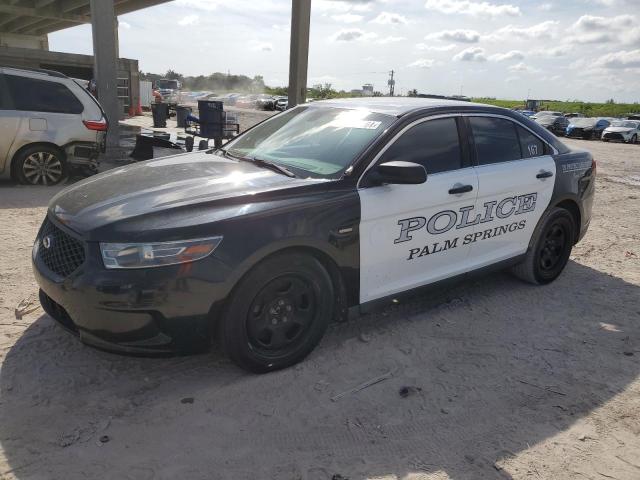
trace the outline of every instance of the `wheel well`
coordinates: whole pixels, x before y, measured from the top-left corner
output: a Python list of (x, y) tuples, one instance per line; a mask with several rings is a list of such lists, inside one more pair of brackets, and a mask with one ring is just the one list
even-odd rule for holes
[(574, 245), (578, 241), (580, 233), (581, 225), (581, 216), (579, 208), (576, 202), (572, 200), (564, 200), (556, 205), (557, 208), (561, 208), (567, 210), (572, 216), (574, 220), (576, 226), (576, 230), (575, 234)]
[(17, 180), (16, 173), (16, 160), (22, 152), (26, 150), (35, 146), (45, 146), (57, 150), (62, 156), (65, 161), (66, 159), (66, 155), (63, 149), (57, 145), (53, 143), (47, 142), (36, 142), (24, 145), (17, 150), (14, 154), (11, 159), (10, 168), (11, 176), (13, 180)]
[(348, 317), (348, 305), (346, 289), (346, 285), (342, 274), (338, 266), (330, 256), (317, 248), (305, 246), (289, 247), (278, 250), (269, 254), (261, 259), (244, 273), (237, 281), (229, 293), (226, 298), (213, 304), (209, 312), (209, 318), (212, 319), (211, 326), (211, 332), (215, 334), (218, 329), (218, 325), (225, 311), (228, 301), (234, 293), (237, 286), (248, 273), (258, 264), (274, 256), (289, 253), (301, 253), (313, 256), (320, 262), (330, 275), (333, 284), (336, 291), (337, 310), (333, 320), (339, 322), (346, 321)]

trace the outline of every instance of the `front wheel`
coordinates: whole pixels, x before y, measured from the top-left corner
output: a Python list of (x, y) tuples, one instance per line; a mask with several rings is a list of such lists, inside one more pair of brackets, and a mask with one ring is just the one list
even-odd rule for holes
[(636, 144), (637, 142), (637, 136), (638, 135), (634, 134), (631, 139), (630, 142), (632, 144)]
[(561, 274), (569, 259), (575, 239), (575, 232), (577, 227), (572, 216), (567, 210), (560, 208), (554, 208), (543, 217), (535, 238), (530, 247), (523, 262), (513, 267), (512, 271), (519, 278), (530, 283), (542, 285), (552, 282)]
[(300, 361), (308, 355), (320, 341), (334, 313), (335, 307), (334, 287), (327, 271), (314, 256), (298, 253), (276, 255), (265, 260), (253, 268), (236, 286), (219, 328), (220, 340), (223, 348), (232, 361), (242, 368), (257, 373), (262, 373), (287, 367)]

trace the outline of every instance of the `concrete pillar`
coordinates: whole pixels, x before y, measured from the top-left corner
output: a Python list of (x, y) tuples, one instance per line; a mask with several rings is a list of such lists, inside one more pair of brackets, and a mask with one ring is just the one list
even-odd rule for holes
[(117, 94), (117, 65), (118, 53), (117, 30), (117, 20), (114, 9), (114, 0), (90, 0), (93, 40), (94, 62), (94, 75), (97, 82), (98, 98), (109, 119), (110, 126), (107, 141), (108, 147), (117, 147), (119, 143), (119, 127), (118, 122), (121, 115)]
[(290, 107), (306, 101), (309, 42), (310, 24), (311, 0), (292, 0), (291, 36), (290, 51), (290, 63), (288, 97), (288, 103)]

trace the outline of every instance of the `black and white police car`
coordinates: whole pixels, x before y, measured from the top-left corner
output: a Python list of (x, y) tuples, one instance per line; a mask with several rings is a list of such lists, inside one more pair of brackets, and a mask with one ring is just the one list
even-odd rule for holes
[(590, 153), (571, 150), (538, 124), (510, 110), (463, 102), (402, 98), (328, 100), (300, 106), (267, 119), (219, 149), (153, 160), (106, 172), (73, 185), (54, 197), (33, 248), (34, 269), (44, 310), (91, 346), (132, 353), (179, 352), (205, 348), (217, 337), (232, 360), (246, 369), (262, 373), (299, 362), (317, 345), (331, 319), (343, 319), (350, 308), (389, 300), (404, 292), (492, 268), (512, 267), (518, 277), (538, 285), (553, 281), (565, 267), (573, 245), (583, 237), (591, 219), (596, 165)]

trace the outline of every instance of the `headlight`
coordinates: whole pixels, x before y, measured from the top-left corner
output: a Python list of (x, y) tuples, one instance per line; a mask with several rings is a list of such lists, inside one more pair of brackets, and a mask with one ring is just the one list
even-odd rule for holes
[(142, 268), (157, 267), (192, 262), (203, 258), (212, 253), (222, 240), (222, 235), (210, 238), (171, 242), (151, 243), (100, 243), (100, 248), (105, 268), (112, 269)]

